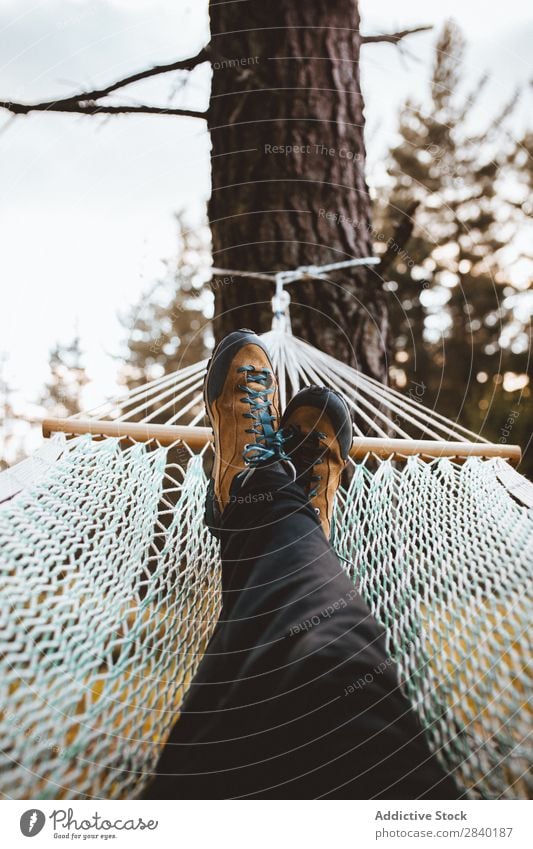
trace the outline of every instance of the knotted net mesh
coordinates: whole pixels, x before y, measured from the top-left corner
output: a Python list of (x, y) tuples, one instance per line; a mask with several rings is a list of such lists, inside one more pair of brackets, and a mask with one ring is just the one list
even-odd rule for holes
[(531, 726), (531, 645), (528, 629), (531, 624), (531, 559), (533, 535), (533, 515), (514, 501), (496, 477), (497, 463), (472, 457), (461, 466), (442, 458), (429, 465), (412, 456), (401, 471), (387, 461), (374, 473), (363, 464), (357, 465), (348, 491), (341, 494), (335, 533), (337, 550), (351, 563), (350, 574), (378, 620), (386, 628), (389, 653), (398, 664), (401, 686), (419, 715), (431, 747), (468, 797), (528, 797), (528, 773), (532, 752), (528, 742)]
[(195, 458), (184, 472), (183, 463), (163, 449), (148, 451), (140, 444), (122, 451), (115, 439), (97, 443), (83, 437), (53, 468), (47, 478), (0, 509), (0, 634), (0, 747), (3, 751), (1, 790), (14, 798), (127, 798), (141, 791), (144, 773), (153, 767), (159, 748), (174, 720), (217, 617), (220, 593), (216, 545), (203, 524), (203, 473)]
[[(181, 444), (168, 449), (132, 445), (124, 449), (114, 438), (96, 442), (85, 436), (72, 442), (46, 476), (0, 507), (0, 705), (1, 789), (14, 798), (129, 798), (140, 793), (153, 768), (217, 620), (220, 604), (219, 547), (203, 525), (203, 503), (206, 484), (202, 458)], [(387, 633), (389, 651), (398, 664), (401, 684), (419, 715), (432, 748), (469, 797), (527, 796), (529, 667), (528, 620), (532, 519), (526, 508), (518, 505), (498, 481), (494, 462), (471, 458), (461, 466), (441, 458), (430, 464), (413, 457), (404, 467), (370, 458), (354, 465), (349, 489), (339, 492), (333, 540), (349, 573)]]

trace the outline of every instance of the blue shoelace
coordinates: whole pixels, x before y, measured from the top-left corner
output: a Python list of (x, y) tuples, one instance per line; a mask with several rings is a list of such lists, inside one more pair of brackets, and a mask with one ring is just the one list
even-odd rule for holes
[[(243, 452), (243, 459), (249, 468), (254, 468), (263, 463), (273, 460), (288, 460), (283, 446), (286, 440), (281, 431), (275, 431), (273, 425), (275, 417), (271, 412), (271, 399), (274, 389), (271, 370), (267, 368), (257, 369), (251, 365), (239, 367), (238, 372), (246, 374), (246, 383), (237, 385), (239, 389), (246, 393), (240, 400), (250, 406), (249, 412), (242, 414), (253, 421), (252, 427), (246, 429), (246, 433), (255, 435), (255, 442), (246, 443)], [(261, 388), (252, 388), (249, 384), (255, 384)]]

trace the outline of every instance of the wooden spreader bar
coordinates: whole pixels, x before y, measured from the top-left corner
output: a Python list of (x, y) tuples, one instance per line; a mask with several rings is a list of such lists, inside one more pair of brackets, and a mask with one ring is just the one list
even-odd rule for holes
[[(56, 431), (71, 435), (91, 434), (95, 436), (129, 439), (139, 442), (157, 441), (160, 445), (167, 446), (183, 440), (192, 450), (201, 449), (212, 440), (211, 428), (174, 425), (166, 425), (83, 419), (47, 418), (42, 421), (43, 436), (48, 437)], [(415, 455), (431, 458), (446, 457), (459, 459), (474, 456), (486, 458), (500, 457), (518, 465), (521, 459), (521, 448), (517, 445), (490, 443), (478, 443), (451, 441), (396, 439), (367, 437), (355, 437), (350, 454), (353, 459), (361, 459), (370, 453), (383, 458), (394, 456), (400, 459)]]
[(43, 436), (48, 437), (54, 432), (60, 432), (72, 435), (92, 434), (96, 436), (115, 437), (133, 440), (139, 442), (157, 441), (160, 445), (169, 446), (180, 440), (187, 443), (192, 449), (202, 449), (212, 438), (212, 432), (210, 428), (204, 427), (197, 427), (135, 423), (131, 422), (58, 418), (48, 418), (43, 420), (42, 425)]

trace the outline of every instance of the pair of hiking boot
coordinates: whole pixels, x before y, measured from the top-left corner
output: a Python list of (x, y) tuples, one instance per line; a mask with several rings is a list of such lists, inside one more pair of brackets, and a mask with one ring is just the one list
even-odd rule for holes
[(204, 387), (205, 407), (214, 432), (215, 459), (206, 502), (206, 522), (216, 536), (222, 515), (236, 492), (259, 467), (279, 462), (284, 464), (304, 490), (320, 521), (326, 537), (330, 537), (334, 499), (352, 442), (352, 424), (348, 408), (342, 397), (332, 389), (316, 386), (307, 386), (297, 393), (280, 417), (277, 381), (266, 346), (252, 330), (242, 329), (227, 335), (216, 348), (208, 366)]

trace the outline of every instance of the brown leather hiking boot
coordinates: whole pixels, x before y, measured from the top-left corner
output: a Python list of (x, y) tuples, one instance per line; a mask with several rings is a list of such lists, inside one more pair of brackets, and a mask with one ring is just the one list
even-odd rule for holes
[(242, 329), (227, 335), (215, 349), (208, 365), (204, 387), (205, 408), (214, 432), (215, 459), (206, 502), (206, 523), (217, 537), (221, 514), (230, 502), (230, 488), (236, 476), (246, 470), (284, 458), (281, 435), (278, 431), (279, 409), (277, 382), (266, 346), (252, 330)]
[(335, 494), (340, 483), (341, 474), (345, 467), (352, 441), (353, 428), (349, 410), (343, 398), (332, 389), (313, 385), (304, 388), (291, 400), (281, 419), (281, 427), (286, 451), (297, 470), (297, 479), (304, 487), (321, 523), (326, 537), (330, 538)]

